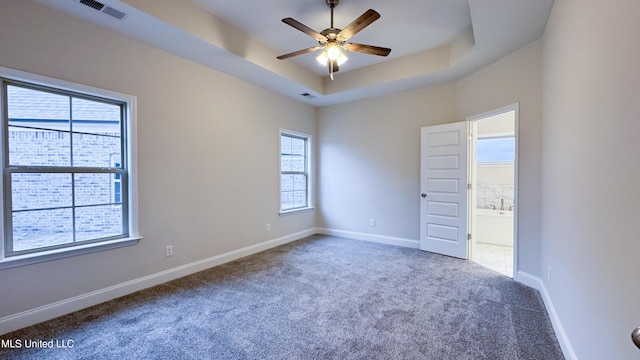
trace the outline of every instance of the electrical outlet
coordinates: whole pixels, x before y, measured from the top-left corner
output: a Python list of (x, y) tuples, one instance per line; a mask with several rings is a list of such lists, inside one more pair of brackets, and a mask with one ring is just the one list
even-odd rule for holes
[(374, 227), (376, 226), (376, 222), (375, 219), (370, 219), (370, 227)]
[(168, 257), (173, 256), (173, 246), (171, 245), (167, 245), (165, 249), (165, 256)]
[(548, 269), (548, 280), (551, 280), (551, 267), (549, 264)]
[(266, 224), (266, 231), (269, 232), (271, 231), (271, 227), (270, 224)]

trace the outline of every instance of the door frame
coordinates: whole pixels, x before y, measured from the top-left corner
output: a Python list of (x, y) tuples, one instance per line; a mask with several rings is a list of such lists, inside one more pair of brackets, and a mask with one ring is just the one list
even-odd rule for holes
[[(513, 259), (513, 278), (516, 279), (518, 266), (518, 231), (520, 202), (519, 201), (519, 181), (518, 177), (519, 169), (519, 103), (515, 103), (509, 105), (485, 112), (467, 117), (466, 119), (475, 131), (475, 122), (493, 116), (513, 111), (514, 113), (515, 131), (514, 129), (515, 145), (514, 172), (514, 204), (517, 204), (514, 209)], [(473, 213), (473, 205), (475, 208), (475, 202), (476, 192), (476, 174), (473, 170), (475, 159), (475, 143), (473, 142), (469, 145), (468, 167), (469, 179), (472, 189), (469, 193), (468, 205), (468, 229), (474, 237), (475, 227)], [(468, 245), (467, 259), (472, 259), (472, 254), (473, 240)]]

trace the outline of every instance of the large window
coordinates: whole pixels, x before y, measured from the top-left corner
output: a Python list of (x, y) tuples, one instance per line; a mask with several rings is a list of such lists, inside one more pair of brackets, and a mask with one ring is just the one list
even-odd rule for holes
[(282, 130), (280, 134), (280, 207), (281, 213), (307, 209), (311, 208), (309, 176), (309, 148), (310, 136), (305, 134), (291, 132)]
[(515, 136), (501, 136), (499, 137), (479, 137), (477, 140), (477, 163), (503, 163), (514, 162), (515, 158)]
[(3, 249), (1, 260), (26, 255), (38, 255), (83, 246), (131, 239), (130, 212), (130, 169), (129, 156), (130, 102), (112, 97), (102, 97), (93, 93), (78, 92), (68, 86), (63, 89), (39, 81), (38, 83), (1, 77), (3, 147), (2, 151)]

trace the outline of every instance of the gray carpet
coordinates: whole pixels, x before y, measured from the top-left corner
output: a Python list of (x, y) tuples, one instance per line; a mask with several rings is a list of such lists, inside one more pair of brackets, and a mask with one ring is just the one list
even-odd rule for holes
[[(564, 359), (561, 352), (539, 293), (508, 278), (474, 263), (411, 249), (333, 237), (317, 235), (276, 248), (9, 334), (3, 335), (0, 339), (22, 340), (22, 349), (0, 349), (0, 358), (19, 359), (458, 359)], [(73, 340), (74, 347), (53, 349), (25, 348), (26, 340)]]

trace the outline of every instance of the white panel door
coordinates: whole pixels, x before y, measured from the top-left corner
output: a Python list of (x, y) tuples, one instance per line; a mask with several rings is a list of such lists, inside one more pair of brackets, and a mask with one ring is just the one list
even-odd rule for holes
[(468, 181), (468, 121), (427, 127), (421, 128), (421, 167), (420, 246), (423, 250), (460, 258), (467, 259), (468, 195), (467, 185)]

